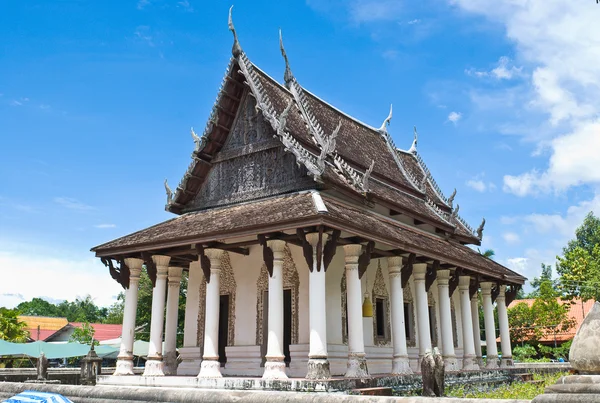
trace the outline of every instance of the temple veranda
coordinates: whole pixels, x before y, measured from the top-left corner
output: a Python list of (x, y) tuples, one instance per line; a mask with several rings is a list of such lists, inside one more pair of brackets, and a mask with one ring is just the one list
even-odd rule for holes
[[(133, 375), (133, 348), (140, 273), (145, 269), (154, 284), (149, 355), (142, 377), (191, 376), (203, 379), (238, 376), (278, 380), (290, 377), (317, 380), (335, 377), (366, 378), (378, 374), (398, 375), (418, 372), (420, 358), (435, 346), (441, 351), (447, 371), (490, 369), (512, 365), (507, 307), (526, 278), (468, 248), (481, 243), (485, 219), (475, 231), (459, 215), (455, 191), (446, 198), (418, 152), (416, 128), (408, 151), (396, 147), (388, 130), (392, 112), (378, 129), (348, 116), (304, 89), (294, 76), (281, 41), (285, 72), (282, 85), (256, 67), (241, 48), (230, 16), (230, 29), (234, 35), (233, 54), (208, 123), (201, 137), (191, 130), (195, 145), (191, 164), (174, 193), (165, 181), (167, 209), (177, 217), (91, 249), (126, 291), (122, 341), (115, 376)], [(177, 361), (176, 340), (179, 289), (183, 271), (188, 273), (183, 346), (178, 349), (181, 363)], [(484, 364), (479, 327), (479, 295), (483, 306), (487, 358)], [(496, 342), (496, 328), (500, 330), (501, 361)], [(498, 324), (494, 320), (494, 309), (498, 310)]]

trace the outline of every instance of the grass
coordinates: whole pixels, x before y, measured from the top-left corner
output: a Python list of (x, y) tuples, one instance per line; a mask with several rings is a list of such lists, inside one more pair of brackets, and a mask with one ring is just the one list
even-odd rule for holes
[(450, 397), (471, 398), (504, 399), (531, 399), (544, 392), (545, 387), (555, 384), (558, 379), (562, 376), (569, 374), (563, 372), (559, 373), (547, 374), (533, 374), (534, 381), (544, 381), (539, 383), (529, 383), (517, 381), (510, 384), (506, 384), (492, 390), (483, 391), (474, 389), (473, 386), (465, 385), (457, 386), (447, 389), (446, 396)]

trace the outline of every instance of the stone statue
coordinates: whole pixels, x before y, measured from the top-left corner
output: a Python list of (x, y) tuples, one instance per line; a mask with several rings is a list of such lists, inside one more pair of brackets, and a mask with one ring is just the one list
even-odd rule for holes
[(445, 383), (444, 379), (445, 375), (445, 371), (443, 359), (437, 347), (432, 351), (427, 349), (426, 353), (421, 362), (421, 370), (423, 385), (423, 389), (422, 396), (427, 397), (440, 397), (444, 395)]
[(43, 352), (41, 352), (39, 357), (37, 361), (36, 370), (37, 368), (37, 380), (40, 381), (44, 381), (48, 379), (48, 360)]
[(435, 363), (434, 372), (434, 385), (433, 389), (435, 396), (439, 397), (443, 397), (445, 392), (445, 367), (443, 359), (437, 347), (435, 347), (433, 354)]
[(435, 369), (435, 360), (431, 350), (427, 350), (421, 362), (421, 372), (423, 385), (422, 396), (425, 397), (434, 397), (435, 395), (434, 389), (435, 379), (434, 373)]

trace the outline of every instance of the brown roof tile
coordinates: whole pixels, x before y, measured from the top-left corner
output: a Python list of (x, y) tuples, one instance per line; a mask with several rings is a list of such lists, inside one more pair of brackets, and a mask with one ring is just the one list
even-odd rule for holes
[(410, 251), (419, 252), (426, 256), (447, 261), (458, 266), (470, 269), (497, 278), (506, 277), (509, 282), (523, 283), (525, 278), (520, 275), (467, 247), (452, 241), (447, 241), (440, 237), (420, 231), (384, 218), (357, 207), (351, 206), (329, 198), (324, 198), (328, 211), (327, 220), (332, 219), (354, 228), (378, 237), (387, 243)]
[(134, 246), (141, 247), (162, 242), (173, 242), (197, 239), (206, 236), (221, 236), (237, 231), (258, 226), (263, 226), (297, 220), (318, 217), (310, 192), (276, 197), (248, 203), (184, 214), (178, 217), (98, 246), (91, 250), (102, 256), (116, 249), (121, 249)]

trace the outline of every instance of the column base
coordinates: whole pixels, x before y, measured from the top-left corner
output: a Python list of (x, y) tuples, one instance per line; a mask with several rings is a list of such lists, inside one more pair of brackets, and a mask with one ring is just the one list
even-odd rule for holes
[(287, 379), (288, 377), (285, 371), (286, 366), (284, 361), (284, 357), (279, 357), (275, 358), (271, 357), (267, 357), (267, 361), (265, 362), (264, 371), (262, 379), (271, 379), (269, 380), (278, 379)]
[(514, 362), (512, 358), (513, 357), (508, 357), (504, 358), (504, 356), (501, 360), (500, 365), (501, 368), (514, 367)]
[(410, 363), (407, 355), (402, 357), (397, 357), (393, 358), (392, 365), (392, 375), (407, 375), (414, 374), (410, 367)]
[(316, 380), (327, 379), (331, 378), (329, 362), (326, 358), (319, 358), (321, 359), (313, 358), (309, 358), (307, 368), (308, 366), (307, 376), (306, 374), (306, 379)]
[(460, 369), (458, 363), (456, 356), (449, 356), (447, 357), (443, 357), (445, 371), (457, 371)]
[(477, 357), (476, 358), (476, 364), (477, 362), (480, 368), (480, 369), (485, 368), (485, 362), (483, 358), (484, 357), (479, 356)]
[(119, 376), (134, 375), (133, 368), (134, 367), (133, 362), (133, 356), (119, 356), (116, 363), (116, 369), (113, 375), (115, 376)]
[(485, 368), (488, 369), (495, 369), (499, 368), (498, 362), (498, 358), (496, 357), (487, 357), (486, 360), (486, 364)]
[(142, 376), (164, 376), (164, 364), (161, 357), (148, 357), (148, 360), (146, 361), (145, 368), (144, 372)]
[(176, 375), (177, 373), (177, 369), (178, 365), (177, 360), (177, 355), (176, 351), (169, 351), (171, 352), (166, 352), (163, 357), (163, 360), (164, 364), (163, 369), (164, 375)]
[(479, 370), (480, 368), (478, 361), (476, 357), (464, 357), (463, 360), (463, 365), (462, 370)]
[(204, 359), (201, 364), (200, 373), (198, 374), (198, 378), (223, 378), (220, 370), (221, 365), (218, 360), (214, 360)]
[(367, 363), (364, 352), (363, 354), (354, 354), (350, 353), (348, 359), (347, 366), (347, 370), (345, 374), (345, 378), (369, 378), (370, 376), (368, 372)]
[(179, 353), (182, 360), (179, 364), (177, 368), (177, 376), (197, 376), (200, 370), (202, 358), (200, 347), (194, 346), (187, 346), (179, 349)]

